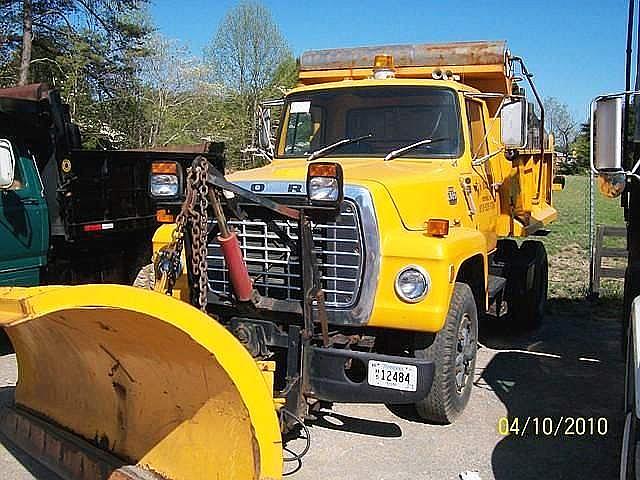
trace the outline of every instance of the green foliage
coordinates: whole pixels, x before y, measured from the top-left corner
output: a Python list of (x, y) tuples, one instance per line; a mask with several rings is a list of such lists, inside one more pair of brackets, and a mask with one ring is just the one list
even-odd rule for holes
[[(32, 0), (33, 41), (27, 80), (31, 82), (45, 82), (61, 91), (63, 98), (69, 103), (72, 116), (81, 129), (88, 146), (110, 146), (114, 144), (131, 144), (135, 124), (140, 121), (140, 113), (130, 95), (140, 87), (133, 68), (138, 57), (145, 55), (143, 44), (151, 29), (142, 9), (146, 2), (141, 0)], [(0, 16), (8, 34), (0, 47), (0, 86), (16, 85), (19, 75), (21, 53), (23, 49), (22, 24), (26, 12), (22, 10), (23, 1), (13, 0), (0, 3)]]
[(291, 86), (295, 80), (293, 76), (295, 63), (286, 42), (267, 7), (256, 1), (241, 1), (238, 5), (230, 10), (218, 28), (210, 44), (205, 51), (205, 56), (213, 74), (213, 81), (218, 82), (224, 87), (225, 125), (232, 124), (227, 147), (228, 157), (232, 166), (237, 167), (241, 166), (242, 149), (254, 143), (255, 127), (254, 115), (260, 101), (275, 93), (280, 97), (279, 86)]
[(587, 172), (589, 168), (590, 158), (590, 127), (588, 123), (582, 123), (580, 129), (580, 130), (575, 139), (571, 145), (570, 150), (571, 155), (574, 160), (572, 165), (565, 169), (565, 171), (560, 173), (573, 174)]
[[(145, 8), (148, 0), (32, 0), (33, 39), (28, 82), (45, 82), (58, 89), (69, 104), (72, 118), (80, 126), (85, 146), (91, 148), (140, 148), (208, 141), (225, 141), (231, 165), (238, 169), (245, 148), (252, 143), (254, 131), (254, 111), (261, 99), (281, 97), (284, 89), (292, 88), (297, 78), (297, 64), (268, 9), (258, 2), (243, 1), (229, 11), (215, 33), (203, 59), (194, 56), (185, 45), (157, 34)], [(0, 0), (0, 87), (17, 85), (23, 46), (24, 0)]]

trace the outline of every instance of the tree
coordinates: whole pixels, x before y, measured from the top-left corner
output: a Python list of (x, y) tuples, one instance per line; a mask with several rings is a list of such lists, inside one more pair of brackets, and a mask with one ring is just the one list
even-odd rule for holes
[(254, 114), (260, 100), (264, 98), (273, 84), (278, 72), (293, 57), (270, 12), (263, 4), (254, 1), (244, 0), (227, 13), (205, 53), (215, 75), (215, 81), (219, 81), (225, 88), (227, 101), (234, 106), (231, 110), (236, 113), (234, 134), (229, 146), (231, 159), (238, 156), (242, 147), (253, 142), (254, 128)]
[(32, 4), (31, 0), (23, 0), (23, 29), (22, 40), (21, 59), (20, 63), (18, 85), (26, 85), (28, 81), (32, 55), (33, 16), (32, 15)]
[(131, 143), (128, 128), (140, 120), (140, 108), (133, 103), (131, 93), (138, 90), (135, 68), (136, 59), (145, 55), (144, 42), (151, 28), (143, 8), (147, 0), (6, 0), (0, 3), (0, 87), (31, 82), (45, 82), (59, 90), (70, 106), (72, 117), (80, 126), (89, 146), (103, 145), (108, 147), (116, 137), (124, 144)]
[(577, 169), (584, 171), (589, 168), (590, 160), (590, 124), (587, 122), (581, 124), (579, 131), (574, 140), (571, 147), (571, 151), (572, 155), (575, 155)]
[(149, 55), (140, 61), (138, 71), (144, 88), (142, 97), (148, 122), (146, 131), (140, 146), (149, 146), (166, 145), (172, 143), (196, 143), (211, 135), (211, 120), (220, 109), (222, 87), (220, 85), (208, 83), (205, 65), (194, 57), (186, 46), (177, 41), (155, 34), (148, 41)]
[(578, 123), (574, 118), (566, 104), (553, 97), (548, 97), (544, 99), (545, 115), (545, 126), (546, 130), (554, 135), (558, 146), (558, 150), (565, 154), (569, 154), (571, 144), (575, 138), (577, 131)]
[(0, 5), (0, 12), (7, 22), (10, 33), (5, 40), (4, 48), (14, 50), (19, 59), (16, 75), (17, 83), (22, 85), (30, 81), (30, 73), (35, 62), (52, 62), (54, 59), (45, 54), (57, 53), (56, 48), (68, 44), (71, 39), (77, 39), (89, 34), (100, 34), (109, 45), (113, 58), (117, 58), (129, 45), (145, 35), (144, 27), (140, 28), (130, 13), (139, 10), (148, 0), (5, 0)]

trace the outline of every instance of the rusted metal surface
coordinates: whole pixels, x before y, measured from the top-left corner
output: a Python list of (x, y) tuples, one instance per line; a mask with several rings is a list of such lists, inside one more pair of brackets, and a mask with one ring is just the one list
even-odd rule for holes
[(436, 44), (390, 45), (308, 51), (303, 53), (300, 59), (300, 70), (305, 71), (355, 68), (371, 68), (374, 62), (374, 56), (382, 54), (393, 55), (394, 65), (399, 67), (410, 66), (444, 66), (467, 65), (504, 65), (508, 54), (506, 41), (480, 41), (478, 42), (460, 42)]
[(36, 84), (32, 84), (19, 87), (0, 89), (0, 97), (21, 99), (38, 101), (43, 99), (48, 98), (49, 86), (44, 83), (38, 83)]
[(160, 476), (137, 466), (126, 465), (121, 460), (98, 449), (85, 441), (26, 412), (16, 408), (11, 407), (3, 409), (0, 413), (0, 432), (14, 445), (64, 480), (167, 480)]
[[(204, 143), (192, 144), (167, 145), (151, 147), (147, 147), (139, 149), (127, 149), (127, 151), (139, 151), (143, 152), (148, 151), (160, 152), (183, 153), (203, 154), (212, 153), (216, 153), (216, 151), (222, 149), (223, 142), (202, 142)], [(0, 89), (0, 96), (2, 92)]]

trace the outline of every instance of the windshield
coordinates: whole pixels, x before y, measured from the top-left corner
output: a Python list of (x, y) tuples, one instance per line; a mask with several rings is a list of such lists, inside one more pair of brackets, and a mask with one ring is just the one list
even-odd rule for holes
[(440, 141), (422, 145), (407, 153), (407, 157), (447, 158), (458, 157), (461, 153), (460, 127), (457, 98), (453, 90), (436, 87), (385, 86), (334, 89), (289, 96), (285, 105), (284, 120), (279, 137), (278, 157), (305, 157), (315, 151), (344, 139), (352, 139), (365, 136), (370, 137), (359, 141), (345, 144), (333, 149), (324, 156), (385, 156), (391, 151), (422, 140), (432, 136)]

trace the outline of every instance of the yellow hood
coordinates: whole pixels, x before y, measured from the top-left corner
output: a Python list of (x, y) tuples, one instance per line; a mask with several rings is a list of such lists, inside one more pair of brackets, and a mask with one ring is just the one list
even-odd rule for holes
[[(401, 159), (386, 162), (379, 158), (347, 158), (343, 159), (332, 157), (327, 161), (335, 161), (341, 164), (343, 169), (345, 185), (358, 185), (364, 182), (376, 182), (386, 189), (393, 201), (405, 227), (411, 230), (422, 230), (431, 213), (439, 218), (447, 218), (447, 211), (451, 214), (449, 218), (455, 216), (460, 203), (464, 203), (459, 187), (458, 175), (449, 160)], [(254, 191), (259, 191), (261, 182), (290, 182), (289, 192), (296, 192), (299, 187), (304, 191), (307, 171), (309, 163), (303, 159), (274, 160), (265, 167), (233, 173), (227, 177), (231, 182), (255, 182)], [(453, 205), (449, 201), (449, 188), (454, 190), (457, 201)]]

